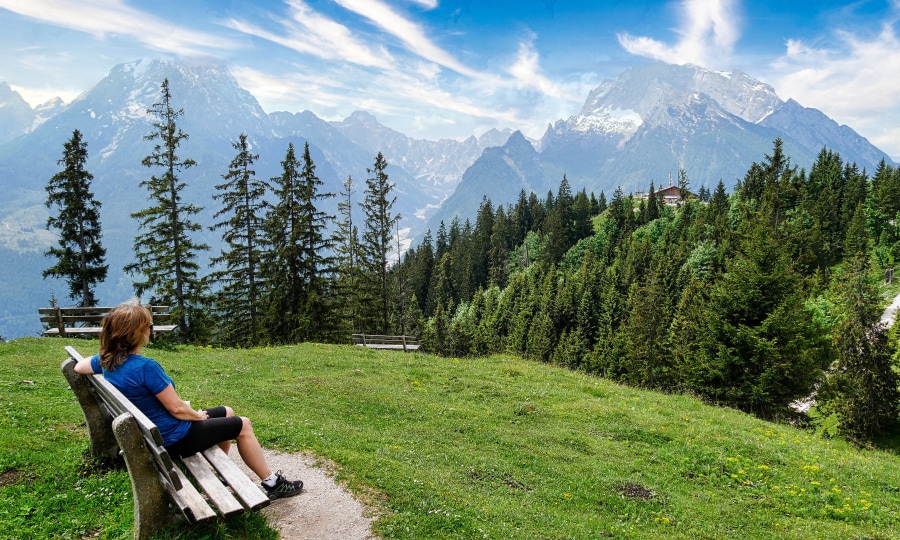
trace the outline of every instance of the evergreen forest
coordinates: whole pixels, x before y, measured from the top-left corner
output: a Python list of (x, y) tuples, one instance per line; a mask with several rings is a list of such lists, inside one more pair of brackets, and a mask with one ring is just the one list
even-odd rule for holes
[[(177, 154), (182, 134), (164, 81), (161, 101), (147, 112), (158, 119), (147, 138), (156, 145), (144, 163), (152, 172), (141, 185), (149, 190), (152, 206), (134, 213), (141, 233), (135, 240), (135, 260), (126, 266), (145, 302), (173, 305), (177, 341), (246, 347), (314, 341), (348, 344), (353, 333), (418, 335), (427, 351), (451, 357), (509, 353), (590, 373), (634, 386), (690, 394), (769, 419), (795, 418), (795, 401), (815, 398), (817, 414), (842, 435), (858, 442), (871, 441), (895, 427), (898, 419), (897, 339), (879, 319), (886, 303), (884, 279), (900, 256), (900, 169), (882, 162), (872, 175), (825, 148), (807, 170), (791, 163), (779, 138), (728, 194), (724, 183), (692, 193), (689, 171), (679, 171), (677, 204), (666, 204), (650, 178), (646, 194), (574, 192), (564, 175), (555, 194), (520, 193), (516, 204), (505, 207), (483, 199), (474, 221), (443, 223), (400, 256), (399, 217), (393, 210), (396, 195), (380, 152), (361, 183), (348, 176), (340, 193), (324, 193), (307, 143), (301, 153), (290, 144), (281, 162), (283, 174), (269, 179), (257, 179), (253, 166), (258, 159), (244, 134), (234, 142), (235, 156), (213, 201), (181, 201), (186, 171), (194, 162)], [(100, 228), (102, 211), (91, 197), (83, 154), (71, 159), (64, 152), (63, 169), (48, 186), (48, 207), (59, 207), (52, 226), (67, 233), (48, 255), (56, 258), (51, 274), (68, 276), (72, 297), (87, 305), (97, 302), (91, 287), (105, 273)], [(213, 263), (206, 274), (199, 260), (210, 247), (191, 241), (199, 205), (212, 205), (222, 237), (221, 252), (207, 255)], [(62, 201), (57, 190), (66, 175), (81, 180), (80, 196)], [(66, 220), (78, 206), (90, 207), (88, 228)], [(322, 212), (324, 199), (338, 198), (336, 216)], [(65, 148), (83, 150), (78, 131)]]

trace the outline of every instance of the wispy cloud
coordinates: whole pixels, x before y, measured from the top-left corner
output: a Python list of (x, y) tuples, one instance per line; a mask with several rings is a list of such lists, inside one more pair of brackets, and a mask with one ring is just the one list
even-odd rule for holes
[(507, 70), (514, 78), (525, 86), (536, 90), (546, 95), (570, 101), (579, 101), (583, 99), (583, 95), (574, 94), (544, 75), (541, 68), (539, 55), (532, 41), (537, 37), (532, 35), (531, 39), (520, 43), (516, 62)]
[[(392, 115), (408, 115), (417, 108), (423, 108), (422, 123), (428, 122), (427, 116), (450, 118), (455, 115), (481, 119), (484, 123), (521, 125), (529, 123), (523, 108), (512, 105), (512, 101), (561, 100), (578, 103), (583, 97), (556, 83), (543, 73), (535, 43), (537, 36), (530, 32), (510, 56), (508, 67), (493, 71), (486, 71), (466, 65), (431, 38), (429, 29), (382, 0), (331, 0), (347, 11), (346, 15), (359, 19), (352, 29), (346, 19), (340, 22), (313, 9), (303, 0), (287, 0), (288, 16), (269, 16), (276, 24), (265, 28), (260, 24), (234, 19), (224, 23), (230, 28), (277, 44), (302, 54), (331, 61), (316, 67), (317, 83), (310, 85), (306, 74), (301, 78), (288, 73), (272, 77), (272, 81), (255, 84), (266, 79), (261, 72), (244, 68), (239, 77), (243, 85), (269, 103), (285, 103), (300, 94), (309, 104), (330, 102)], [(431, 9), (438, 4), (432, 0), (408, 0), (416, 5)], [(354, 80), (354, 88), (347, 88), (341, 80)], [(347, 63), (364, 69), (351, 70)]]
[[(249, 67), (237, 67), (230, 69), (241, 85), (262, 101), (290, 111), (297, 96), (302, 96), (306, 106), (315, 108), (316, 114), (332, 120), (355, 109), (362, 109), (376, 114), (409, 116), (417, 113), (427, 116), (435, 111), (445, 111), (482, 119), (500, 120), (511, 123), (523, 123), (513, 110), (499, 110), (483, 107), (470, 98), (444, 90), (434, 82), (425, 77), (399, 72), (387, 72), (370, 76), (366, 85), (349, 84), (345, 81), (359, 81), (365, 74), (348, 67), (337, 67), (312, 76), (299, 68), (296, 73), (275, 76)], [(417, 107), (409, 107), (414, 102)]]
[(458, 61), (455, 57), (435, 44), (428, 38), (425, 30), (419, 25), (406, 18), (379, 0), (333, 0), (339, 5), (365, 18), (385, 32), (393, 36), (402, 42), (408, 51), (425, 59), (462, 75), (473, 78), (483, 78), (488, 75), (472, 69)]
[(0, 8), (50, 24), (90, 34), (100, 39), (114, 35), (124, 35), (158, 51), (187, 56), (208, 55), (212, 50), (237, 48), (237, 44), (227, 39), (211, 34), (195, 31), (169, 22), (126, 5), (119, 0), (84, 0), (77, 2), (61, 0), (0, 0)]
[(845, 31), (836, 32), (832, 48), (816, 47), (798, 40), (789, 40), (784, 55), (772, 63), (769, 78), (779, 95), (784, 99), (793, 98), (804, 106), (818, 108), (839, 122), (847, 124), (866, 136), (876, 145), (893, 154), (895, 159), (900, 157), (900, 105), (896, 102), (900, 91), (900, 78), (892, 75), (900, 72), (900, 41), (893, 28), (900, 18), (900, 3), (894, 2), (894, 15), (882, 24), (881, 29), (875, 36), (864, 37)]
[(419, 5), (428, 9), (435, 9), (438, 5), (438, 0), (407, 0), (414, 4)]
[(735, 7), (735, 0), (683, 0), (681, 4), (681, 20), (676, 32), (679, 36), (678, 41), (672, 45), (652, 38), (621, 33), (617, 35), (620, 45), (632, 54), (660, 60), (667, 63), (676, 64), (690, 63), (709, 68), (721, 67), (730, 68), (728, 64), (735, 45), (740, 35), (739, 20)]
[(365, 18), (382, 30), (402, 42), (408, 52), (468, 78), (477, 84), (495, 88), (511, 88), (522, 87), (557, 98), (578, 101), (581, 97), (572, 95), (541, 73), (539, 56), (533, 44), (536, 37), (532, 34), (524, 41), (520, 43), (518, 53), (513, 63), (506, 71), (513, 79), (503, 79), (495, 74), (474, 69), (462, 63), (451, 54), (437, 45), (428, 37), (427, 32), (423, 27), (407, 19), (379, 0), (334, 0), (339, 5)]
[(240, 20), (232, 19), (224, 23), (227, 27), (280, 45), (297, 52), (328, 60), (341, 60), (364, 66), (389, 68), (394, 60), (384, 47), (370, 47), (356, 38), (353, 32), (345, 26), (314, 11), (303, 0), (292, 0), (287, 2), (289, 9), (289, 18), (278, 21), (286, 33), (282, 35)]

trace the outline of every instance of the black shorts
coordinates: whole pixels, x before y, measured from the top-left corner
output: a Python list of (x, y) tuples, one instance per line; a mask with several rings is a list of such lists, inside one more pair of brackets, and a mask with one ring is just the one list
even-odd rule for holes
[(239, 416), (225, 417), (226, 409), (223, 405), (206, 410), (209, 416), (208, 420), (193, 421), (188, 433), (181, 439), (165, 447), (171, 456), (189, 456), (224, 441), (230, 441), (236, 439), (242, 429), (242, 420)]

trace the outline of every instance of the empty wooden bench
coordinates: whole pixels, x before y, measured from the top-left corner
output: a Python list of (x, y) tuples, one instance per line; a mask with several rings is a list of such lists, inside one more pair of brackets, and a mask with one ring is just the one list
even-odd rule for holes
[[(39, 308), (40, 321), (50, 326), (43, 334), (59, 336), (80, 334), (97, 335), (101, 332), (101, 321), (112, 308), (108, 307), (51, 307), (49, 308)], [(145, 306), (150, 309), (154, 324), (152, 331), (154, 334), (172, 332), (178, 326), (167, 324), (171, 318), (168, 306)]]
[(382, 335), (360, 334), (352, 334), (352, 342), (356, 345), (374, 349), (417, 351), (421, 345), (415, 336), (397, 335)]
[(184, 471), (169, 456), (157, 427), (101, 374), (83, 375), (74, 372), (75, 363), (82, 358), (73, 347), (65, 347), (70, 357), (60, 366), (83, 410), (89, 433), (92, 457), (114, 457), (121, 454), (126, 463), (134, 496), (135, 540), (148, 538), (163, 528), (177, 522), (182, 517), (192, 523), (215, 519), (219, 515), (225, 516), (261, 508), (269, 504), (269, 499), (255, 483), (216, 445), (200, 453), (181, 459)]

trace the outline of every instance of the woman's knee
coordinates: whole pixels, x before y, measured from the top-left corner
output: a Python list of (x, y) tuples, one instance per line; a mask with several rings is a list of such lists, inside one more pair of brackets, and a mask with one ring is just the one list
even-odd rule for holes
[(253, 431), (252, 424), (249, 418), (245, 417), (240, 417), (242, 424), (241, 435), (248, 435), (246, 434), (252, 435)]
[(232, 408), (228, 406), (224, 406), (226, 412), (225, 417), (232, 417), (234, 416), (234, 412)]

